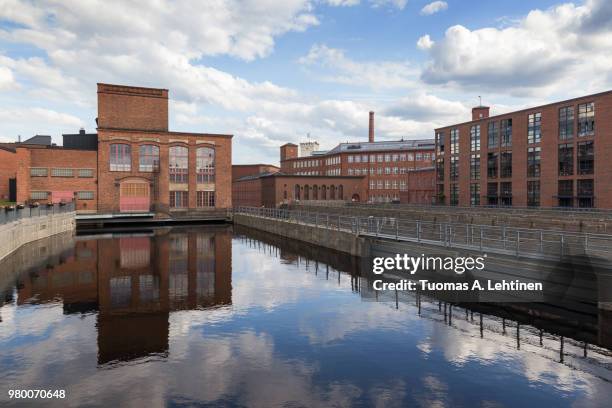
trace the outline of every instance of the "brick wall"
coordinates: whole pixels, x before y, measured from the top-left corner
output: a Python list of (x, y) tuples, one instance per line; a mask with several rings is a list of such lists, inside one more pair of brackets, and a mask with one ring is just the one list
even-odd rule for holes
[[(71, 192), (84, 191), (93, 192), (93, 199), (89, 199), (85, 200), (77, 199), (77, 210), (82, 211), (96, 211), (97, 207), (98, 191), (96, 179), (97, 157), (96, 151), (88, 151), (57, 148), (47, 148), (45, 149), (30, 149), (30, 163), (27, 175), (30, 178), (28, 200), (32, 191), (46, 191), (50, 193), (49, 200), (51, 200), (54, 192)], [(53, 177), (53, 170), (58, 168), (67, 169), (72, 169), (73, 173), (71, 177)], [(47, 177), (31, 177), (29, 168), (47, 168)], [(88, 169), (93, 171), (93, 177), (79, 177), (78, 169)], [(46, 201), (37, 199), (33, 201), (43, 202)]]
[(164, 89), (146, 88), (104, 84), (98, 84), (98, 128), (163, 131), (168, 131), (168, 90)]
[[(470, 206), (470, 184), (475, 183), (480, 185), (480, 204), (487, 204), (487, 183), (512, 182), (512, 206), (527, 206), (527, 181), (540, 181), (540, 207), (558, 207), (558, 180), (574, 180), (574, 197), (577, 193), (577, 181), (583, 179), (594, 179), (594, 203), (597, 208), (612, 208), (612, 185), (609, 181), (612, 176), (612, 162), (608, 159), (612, 153), (612, 128), (608, 125), (612, 120), (612, 92), (606, 92), (542, 106), (436, 129), (436, 132), (442, 132), (445, 138), (444, 175), (443, 189), (446, 205), (450, 202), (450, 129), (459, 129), (459, 179), (457, 183), (459, 187), (459, 206)], [(512, 178), (488, 178), (487, 173), (487, 156), (489, 152), (512, 151)], [(493, 121), (500, 122), (505, 119), (512, 119), (512, 147), (507, 147), (488, 148), (488, 124)], [(577, 137), (578, 114), (578, 105), (593, 102), (595, 106), (595, 136)], [(595, 157), (594, 162), (594, 173), (590, 175), (578, 175), (578, 142), (594, 140)], [(568, 106), (574, 107), (574, 118), (573, 137), (569, 140), (559, 140), (559, 108)], [(568, 143), (573, 144), (573, 176), (559, 176), (558, 145)], [(528, 126), (528, 115), (534, 113), (542, 113), (542, 138), (540, 143), (529, 145), (527, 140)], [(527, 152), (529, 147), (541, 147), (541, 173), (539, 177), (527, 178)], [(481, 180), (470, 180), (470, 155), (474, 153), (480, 153)], [(470, 152), (470, 128), (480, 124), (480, 152)]]
[[(188, 194), (188, 208), (196, 209), (196, 152), (198, 147), (212, 147), (215, 151), (215, 208), (228, 208), (232, 206), (231, 193), (231, 136), (227, 135), (181, 133), (175, 132), (156, 132), (126, 131), (98, 129), (99, 140), (98, 153), (98, 174), (100, 194), (99, 207), (99, 212), (119, 212), (120, 194), (120, 186), (122, 182), (128, 182), (132, 180), (149, 182), (154, 210), (164, 212), (169, 210), (170, 201), (169, 156), (169, 147), (174, 146), (184, 146), (189, 149), (188, 178), (187, 188)], [(131, 166), (130, 171), (110, 171), (110, 145), (115, 143), (131, 145)], [(141, 145), (156, 145), (160, 150), (159, 171), (155, 172), (139, 172), (139, 150)]]
[(9, 201), (9, 179), (16, 177), (17, 173), (17, 156), (16, 152), (11, 151), (0, 148), (0, 200)]

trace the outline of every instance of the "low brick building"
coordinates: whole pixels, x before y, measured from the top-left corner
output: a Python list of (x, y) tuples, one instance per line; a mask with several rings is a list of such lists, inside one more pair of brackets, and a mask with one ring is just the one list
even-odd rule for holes
[(16, 150), (13, 146), (7, 145), (0, 145), (0, 201), (16, 201), (16, 186), (17, 160)]
[(435, 203), (436, 178), (435, 167), (430, 167), (411, 170), (407, 172), (407, 186), (406, 190), (400, 191), (400, 204), (414, 204), (427, 205)]
[[(64, 135), (64, 145), (60, 147), (52, 144), (49, 136), (11, 145), (18, 165), (15, 176), (17, 183), (17, 202), (55, 202), (76, 199), (78, 210), (105, 213), (134, 212), (152, 212), (163, 213), (192, 209), (228, 208), (232, 206), (231, 193), (231, 151), (232, 135), (168, 131), (168, 90), (164, 89), (98, 84), (98, 101), (97, 134), (88, 134), (83, 131), (76, 134)], [(6, 190), (0, 177), (0, 195)]]
[(315, 176), (293, 175), (276, 172), (243, 177), (234, 181), (232, 185), (232, 192), (235, 206), (276, 207), (285, 204), (302, 201), (346, 201), (361, 202), (367, 195), (367, 182), (364, 176)]
[(236, 180), (243, 177), (248, 176), (256, 175), (264, 173), (272, 173), (277, 172), (281, 169), (277, 166), (269, 164), (245, 164), (237, 165), (233, 164), (232, 167), (232, 181)]

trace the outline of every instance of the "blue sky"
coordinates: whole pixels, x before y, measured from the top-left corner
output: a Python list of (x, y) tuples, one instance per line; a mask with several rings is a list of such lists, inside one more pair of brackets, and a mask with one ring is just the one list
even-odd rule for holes
[(0, 0), (0, 140), (10, 141), (35, 134), (51, 134), (58, 143), (62, 132), (73, 132), (81, 126), (93, 132), (96, 113), (96, 81), (169, 88), (171, 97), (171, 130), (234, 133), (234, 163), (278, 162), (278, 146), (288, 141), (299, 142), (309, 133), (327, 149), (345, 140), (366, 140), (368, 110), (376, 110), (377, 138), (388, 139), (432, 137), (434, 127), (467, 119), (480, 94), (496, 113), (612, 88), (612, 6), (604, 0), (562, 1), (367, 0), (266, 0), (156, 1), (145, 9), (137, 1), (99, 0), (57, 2), (49, 1)]

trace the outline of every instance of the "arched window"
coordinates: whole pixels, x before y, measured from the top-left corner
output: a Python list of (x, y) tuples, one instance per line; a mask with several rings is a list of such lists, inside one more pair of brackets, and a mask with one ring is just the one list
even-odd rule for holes
[(335, 200), (336, 198), (336, 188), (333, 184), (330, 188), (330, 200)]
[(151, 172), (159, 170), (159, 147), (155, 145), (150, 145), (141, 145), (139, 149), (139, 172)]
[(171, 183), (187, 183), (188, 175), (188, 148), (183, 146), (171, 146), (169, 150), (169, 177)]
[(322, 200), (326, 200), (327, 198), (327, 188), (324, 184), (322, 187), (321, 185), (321, 198)]
[(312, 199), (314, 200), (318, 200), (318, 186), (314, 185), (313, 184), (312, 191)]
[(197, 183), (215, 183), (215, 151), (213, 148), (205, 147), (199, 147), (196, 152), (196, 163)]
[(343, 196), (343, 185), (339, 185), (338, 188), (338, 198), (339, 200), (343, 200), (344, 199)]
[(127, 144), (110, 144), (110, 171), (131, 171), (131, 146)]
[(297, 184), (296, 183), (294, 190), (294, 199), (296, 200), (300, 200), (300, 186)]
[(304, 200), (309, 200), (310, 198), (309, 189), (309, 185), (305, 185), (304, 188)]

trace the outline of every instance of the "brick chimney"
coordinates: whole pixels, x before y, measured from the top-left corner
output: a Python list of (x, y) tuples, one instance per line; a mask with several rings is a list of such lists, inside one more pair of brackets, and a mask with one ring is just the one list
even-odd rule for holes
[(479, 106), (472, 108), (472, 119), (473, 121), (489, 117), (489, 112), (490, 108), (487, 106)]
[(372, 143), (374, 142), (374, 113), (375, 112), (371, 111), (369, 113), (369, 142)]

